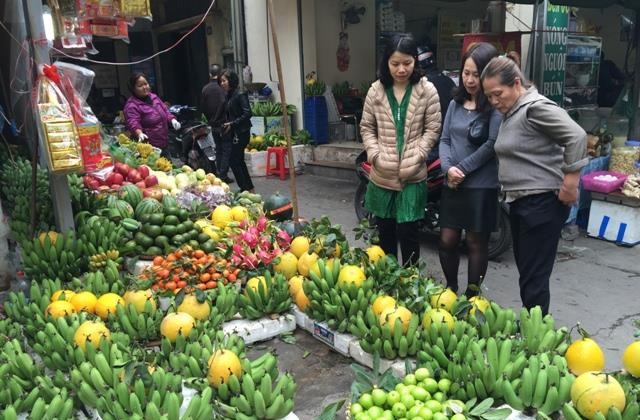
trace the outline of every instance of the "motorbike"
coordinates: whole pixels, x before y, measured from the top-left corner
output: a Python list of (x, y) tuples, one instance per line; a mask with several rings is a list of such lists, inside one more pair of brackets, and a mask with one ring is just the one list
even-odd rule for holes
[(203, 123), (201, 113), (196, 107), (180, 105), (174, 105), (169, 108), (170, 111), (182, 125), (179, 131), (170, 134), (169, 151), (171, 157), (175, 159), (179, 159), (183, 164), (187, 164), (194, 169), (202, 168), (207, 172), (216, 173), (215, 156), (215, 144), (213, 139), (211, 127)]
[[(436, 155), (429, 157), (426, 163), (428, 171), (428, 176), (425, 182), (425, 186), (428, 190), (425, 216), (419, 223), (420, 233), (439, 236), (439, 215), (441, 194), (445, 181), (445, 175), (442, 170), (440, 158)], [(364, 203), (366, 192), (371, 170), (371, 165), (367, 160), (367, 153), (363, 150), (356, 159), (356, 172), (360, 182), (356, 190), (354, 202), (356, 215), (358, 220), (369, 219), (371, 225), (375, 225), (375, 217), (366, 210)], [(500, 200), (499, 213), (497, 223), (497, 230), (490, 235), (488, 254), (490, 259), (497, 257), (506, 251), (511, 245), (511, 235), (507, 204)]]

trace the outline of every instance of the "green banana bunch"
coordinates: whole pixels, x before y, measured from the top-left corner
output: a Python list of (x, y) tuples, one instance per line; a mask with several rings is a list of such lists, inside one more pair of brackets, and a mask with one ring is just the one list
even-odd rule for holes
[(360, 313), (357, 315), (355, 323), (349, 328), (352, 333), (359, 338), (359, 343), (362, 349), (367, 353), (374, 354), (378, 353), (380, 356), (390, 360), (399, 357), (404, 358), (418, 354), (421, 344), (420, 317), (413, 313), (405, 332), (401, 319), (397, 318), (392, 326), (387, 323), (382, 325), (373, 312), (370, 306), (364, 314)]
[(120, 253), (117, 249), (113, 249), (105, 252), (96, 254), (89, 257), (89, 269), (92, 271), (97, 271), (106, 267), (108, 260), (114, 261), (119, 268), (123, 264), (123, 259), (120, 255)]
[(30, 300), (28, 301), (23, 293), (18, 293), (12, 292), (8, 294), (4, 304), (4, 309), (8, 319), (22, 326), (25, 336), (31, 339), (34, 338), (37, 332), (43, 329), (45, 322), (44, 313), (50, 301), (50, 294), (44, 295), (40, 294), (40, 287), (36, 282), (32, 282)]
[(38, 282), (47, 279), (59, 279), (64, 282), (71, 281), (74, 276), (79, 276), (86, 264), (84, 246), (81, 239), (77, 238), (74, 231), (70, 230), (63, 233), (51, 234), (44, 234), (39, 238), (27, 240), (21, 242), (23, 263), (25, 273), (30, 280)]
[(32, 349), (41, 357), (46, 367), (53, 370), (59, 370), (65, 372), (73, 368), (75, 364), (74, 344), (74, 336), (75, 332), (82, 322), (86, 320), (87, 314), (83, 312), (68, 316), (50, 320), (45, 323), (42, 330), (38, 331), (35, 335), (32, 345)]
[(540, 307), (537, 306), (528, 311), (524, 308), (521, 309), (520, 316), (520, 332), (524, 349), (530, 354), (536, 354), (541, 352), (554, 351), (562, 356), (565, 352), (569, 345), (569, 331), (565, 326), (556, 330), (554, 318), (549, 314), (543, 317)]
[(228, 284), (226, 285), (220, 284), (214, 289), (213, 300), (214, 303), (212, 309), (216, 309), (218, 313), (222, 315), (224, 321), (230, 320), (238, 311), (238, 299), (240, 294), (237, 288), (234, 284)]
[(279, 273), (272, 275), (267, 269), (264, 273), (265, 282), (259, 281), (255, 291), (252, 287), (245, 287), (245, 293), (239, 296), (240, 312), (245, 319), (257, 319), (270, 314), (279, 314), (288, 311), (291, 305), (291, 299), (288, 289), (288, 284), (284, 276)]
[[(310, 281), (303, 282), (304, 291), (310, 302), (306, 311), (313, 319), (320, 321), (329, 321), (335, 318), (339, 309), (344, 315), (338, 324), (332, 321), (332, 325), (328, 327), (333, 329), (344, 328), (348, 328), (350, 322), (343, 322), (351, 310), (351, 298), (345, 290), (345, 301), (342, 300), (342, 291), (337, 286), (337, 281), (341, 267), (337, 258), (334, 258), (331, 267), (327, 264), (327, 260), (320, 258), (317, 263), (319, 269), (317, 274), (314, 270), (309, 270), (309, 277)], [(368, 283), (366, 295), (370, 298), (372, 285)], [(353, 316), (357, 315), (357, 311)]]
[(125, 306), (119, 304), (116, 308), (115, 318), (113, 322), (117, 329), (122, 331), (135, 341), (141, 341), (143, 342), (154, 341), (160, 338), (160, 325), (164, 316), (163, 312), (155, 308), (150, 300), (147, 300), (143, 312), (139, 313), (134, 305), (131, 303)]
[(82, 178), (76, 174), (69, 174), (67, 177), (70, 189), (71, 201), (74, 215), (83, 212), (88, 212), (94, 214), (104, 207), (104, 203), (105, 199), (100, 195), (88, 190), (84, 185)]
[(12, 337), (18, 337), (23, 335), (23, 331), (20, 325), (16, 323), (11, 319), (0, 319), (0, 347), (3, 347), (6, 343), (10, 341)]
[(110, 260), (106, 260), (105, 265), (101, 270), (85, 273), (83, 278), (74, 277), (71, 281), (71, 286), (76, 289), (86, 290), (91, 292), (98, 296), (111, 292), (121, 295), (125, 292), (127, 284), (126, 285), (120, 274), (117, 262)]
[(111, 250), (119, 250), (124, 244), (128, 238), (126, 231), (123, 227), (114, 223), (105, 217), (93, 215), (85, 219), (78, 227), (78, 237), (82, 240), (84, 247), (84, 255), (92, 256), (97, 254), (106, 253)]
[(500, 307), (497, 303), (492, 301), (487, 309), (480, 315), (476, 313), (476, 316), (469, 315), (468, 320), (470, 324), (478, 329), (479, 336), (482, 338), (496, 337), (509, 337), (516, 333), (517, 328), (516, 323), (516, 317), (515, 313), (512, 309)]
[[(12, 160), (8, 158), (2, 160), (2, 167), (0, 171), (0, 196), (2, 200), (4, 210), (11, 218), (11, 228), (15, 238), (22, 242), (26, 239), (31, 238), (30, 230), (31, 216), (33, 211), (30, 200), (32, 189), (32, 167), (30, 161), (23, 159)], [(36, 202), (36, 231), (48, 231), (54, 224), (53, 209), (49, 183), (49, 177), (48, 172), (38, 166), (36, 170), (35, 192)]]
[(223, 401), (228, 401), (229, 406), (236, 410), (234, 418), (240, 418), (279, 419), (284, 417), (293, 410), (295, 393), (297, 387), (294, 379), (289, 373), (279, 374), (276, 365), (277, 361), (273, 353), (267, 352), (254, 361), (248, 362), (245, 358), (243, 369), (244, 373), (241, 380), (232, 375), (228, 384), (228, 389), (225, 389), (227, 384), (216, 392)]
[[(96, 407), (99, 415), (104, 419), (142, 418), (162, 418), (180, 420), (180, 407), (182, 403), (182, 377), (165, 371), (159, 366), (154, 371), (138, 378), (132, 379), (132, 384), (121, 381), (116, 383), (115, 387), (108, 389), (102, 394), (92, 393), (90, 386), (84, 381), (78, 391), (78, 398), (86, 405)], [(139, 365), (143, 370), (148, 368), (143, 365)]]

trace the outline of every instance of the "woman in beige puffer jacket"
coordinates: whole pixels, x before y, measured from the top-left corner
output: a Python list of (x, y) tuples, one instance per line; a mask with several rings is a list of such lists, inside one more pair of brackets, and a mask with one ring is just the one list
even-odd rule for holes
[(366, 97), (360, 129), (368, 159), (372, 166), (370, 180), (365, 199), (365, 208), (375, 215), (380, 238), (380, 244), (386, 253), (397, 256), (397, 244), (399, 239), (404, 264), (417, 264), (419, 256), (419, 242), (417, 221), (423, 218), (427, 192), (424, 183), (427, 177), (426, 159), (431, 149), (436, 145), (441, 124), (439, 98), (435, 86), (421, 75), (417, 63), (417, 47), (411, 35), (401, 34), (392, 38), (382, 58), (379, 69), (380, 79), (373, 83)]

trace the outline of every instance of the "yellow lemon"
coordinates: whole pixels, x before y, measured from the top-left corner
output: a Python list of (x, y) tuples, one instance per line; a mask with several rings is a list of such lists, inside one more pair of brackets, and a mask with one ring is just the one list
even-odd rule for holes
[(71, 297), (70, 302), (74, 307), (77, 312), (83, 311), (93, 313), (96, 304), (98, 299), (94, 294), (88, 291), (84, 291), (75, 294)]
[(374, 245), (367, 248), (366, 253), (368, 256), (370, 262), (375, 263), (381, 258), (385, 256), (386, 255), (384, 251), (381, 247), (377, 245)]
[(299, 259), (303, 254), (307, 252), (310, 246), (310, 243), (308, 238), (304, 236), (296, 236), (292, 241), (290, 245), (289, 251), (293, 253)]
[(274, 267), (274, 271), (278, 273), (282, 273), (287, 280), (291, 278), (297, 274), (297, 268), (298, 260), (296, 256), (291, 252), (288, 251), (279, 256), (279, 261)]

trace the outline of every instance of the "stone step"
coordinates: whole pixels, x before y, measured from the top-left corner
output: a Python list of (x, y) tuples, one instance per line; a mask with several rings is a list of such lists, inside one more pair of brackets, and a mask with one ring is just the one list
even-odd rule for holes
[(318, 160), (305, 162), (305, 166), (304, 171), (310, 174), (326, 178), (339, 179), (345, 181), (351, 181), (355, 184), (359, 183), (355, 169), (355, 164), (336, 161)]
[(349, 164), (353, 167), (355, 167), (355, 161), (357, 157), (364, 149), (362, 143), (356, 142), (348, 142), (334, 142), (315, 146), (313, 152), (313, 161), (322, 162), (335, 162)]

